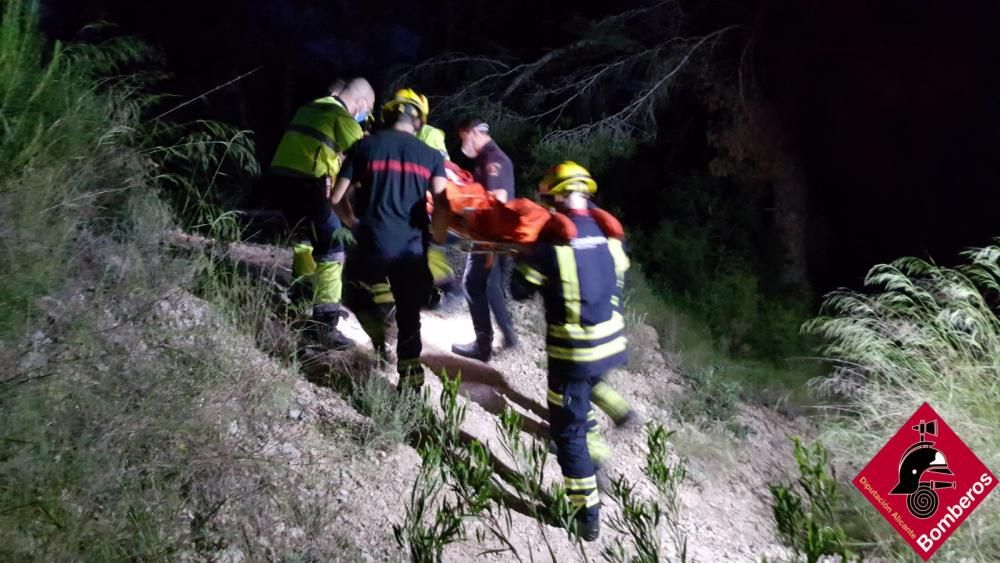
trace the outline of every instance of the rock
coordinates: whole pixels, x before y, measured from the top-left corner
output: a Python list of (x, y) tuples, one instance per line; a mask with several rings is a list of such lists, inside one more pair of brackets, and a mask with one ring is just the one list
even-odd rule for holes
[(279, 451), (281, 455), (294, 461), (298, 461), (301, 457), (299, 450), (289, 443), (284, 443), (279, 447)]
[(230, 546), (225, 550), (213, 557), (212, 561), (216, 563), (241, 563), (245, 560), (245, 556), (242, 551), (234, 546)]

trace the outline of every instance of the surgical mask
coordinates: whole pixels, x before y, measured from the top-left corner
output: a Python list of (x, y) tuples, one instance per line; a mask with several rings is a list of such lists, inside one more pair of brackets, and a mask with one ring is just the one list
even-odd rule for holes
[(358, 123), (364, 123), (371, 111), (368, 110), (363, 110), (354, 115), (355, 118)]

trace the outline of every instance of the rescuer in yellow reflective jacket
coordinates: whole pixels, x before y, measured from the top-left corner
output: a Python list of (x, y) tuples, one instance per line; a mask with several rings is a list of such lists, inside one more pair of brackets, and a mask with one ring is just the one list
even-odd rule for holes
[(333, 349), (344, 349), (354, 344), (337, 330), (340, 311), (344, 249), (337, 232), (341, 224), (330, 203), (332, 180), (339, 172), (344, 153), (363, 137), (362, 124), (374, 107), (374, 91), (364, 78), (356, 78), (345, 85), (335, 83), (328, 95), (309, 102), (298, 109), (283, 136), (270, 165), (272, 179), (288, 222), (307, 236), (310, 244), (300, 243), (294, 247), (293, 276), (297, 284), (309, 277), (313, 278), (313, 320), (309, 332), (321, 345)]

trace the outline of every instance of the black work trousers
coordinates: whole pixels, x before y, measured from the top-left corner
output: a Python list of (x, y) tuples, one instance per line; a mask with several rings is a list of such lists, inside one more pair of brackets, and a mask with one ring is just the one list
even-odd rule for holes
[(385, 259), (374, 255), (367, 249), (359, 246), (351, 255), (346, 267), (345, 304), (354, 312), (362, 326), (371, 338), (376, 349), (384, 348), (386, 327), (388, 323), (386, 302), (377, 299), (378, 292), (373, 290), (388, 279), (395, 306), (395, 319), (398, 333), (397, 348), (397, 368), (402, 385), (420, 386), (423, 382), (423, 368), (420, 362), (420, 356), (422, 351), (420, 310), (427, 303), (433, 287), (433, 281), (427, 262), (426, 254), (417, 254)]

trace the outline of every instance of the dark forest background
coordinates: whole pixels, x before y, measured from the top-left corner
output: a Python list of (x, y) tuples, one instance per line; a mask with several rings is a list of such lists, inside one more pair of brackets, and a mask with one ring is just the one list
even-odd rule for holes
[[(905, 255), (928, 257), (947, 265), (965, 248), (990, 242), (1000, 221), (1000, 163), (995, 155), (1000, 127), (997, 49), (991, 31), (1000, 14), (998, 2), (944, 4), (930, 1), (726, 0), (664, 2), (386, 1), (376, 3), (297, 0), (193, 1), (47, 0), (43, 3), (43, 28), (55, 38), (99, 41), (110, 35), (136, 35), (159, 49), (168, 77), (159, 85), (173, 94), (156, 108), (163, 112), (248, 72), (252, 74), (172, 112), (172, 120), (218, 119), (254, 132), (259, 160), (266, 165), (288, 118), (298, 104), (319, 95), (333, 77), (366, 76), (384, 99), (398, 85), (414, 86), (432, 96), (432, 122), (450, 132), (455, 119), (473, 110), (497, 118), (497, 137), (519, 167), (519, 191), (529, 196), (541, 168), (570, 157), (591, 166), (601, 185), (601, 204), (622, 214), (631, 232), (634, 253), (655, 288), (705, 319), (717, 337), (725, 334), (733, 348), (778, 355), (790, 353), (782, 343), (760, 338), (783, 316), (791, 328), (814, 308), (820, 294), (840, 286), (859, 287), (869, 266)], [(570, 137), (551, 136), (612, 116), (675, 70), (625, 126)], [(246, 179), (224, 197), (241, 206), (267, 205), (259, 180)], [(608, 69), (603, 78), (580, 91), (588, 72)], [(553, 108), (578, 92), (579, 96), (554, 119)], [(116, 26), (84, 27), (103, 20)]]

